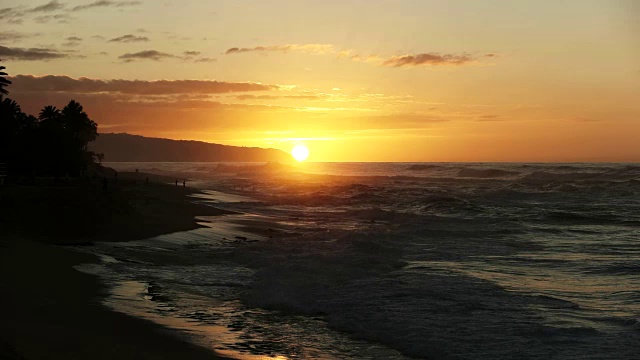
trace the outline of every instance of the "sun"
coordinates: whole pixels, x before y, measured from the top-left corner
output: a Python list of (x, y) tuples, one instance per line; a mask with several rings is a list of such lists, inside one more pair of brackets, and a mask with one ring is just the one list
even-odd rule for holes
[(296, 145), (292, 150), (291, 154), (297, 161), (301, 162), (305, 160), (306, 160), (309, 155), (309, 151), (307, 147), (304, 145)]

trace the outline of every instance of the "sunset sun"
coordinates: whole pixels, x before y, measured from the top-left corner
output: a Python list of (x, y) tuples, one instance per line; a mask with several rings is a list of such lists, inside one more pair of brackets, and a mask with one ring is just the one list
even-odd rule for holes
[(301, 162), (305, 160), (306, 160), (309, 155), (309, 151), (307, 147), (304, 145), (296, 145), (292, 150), (291, 154), (297, 161)]

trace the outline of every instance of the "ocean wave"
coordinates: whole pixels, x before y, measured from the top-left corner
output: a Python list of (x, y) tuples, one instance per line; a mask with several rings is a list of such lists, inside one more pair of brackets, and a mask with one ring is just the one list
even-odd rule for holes
[(407, 170), (414, 171), (419, 171), (437, 169), (443, 168), (445, 167), (441, 165), (429, 164), (414, 164), (407, 167), (406, 168)]
[(603, 214), (591, 213), (587, 214), (582, 212), (555, 210), (546, 212), (543, 216), (546, 221), (558, 223), (583, 224), (590, 224), (592, 225), (597, 224), (601, 225), (608, 224), (619, 224), (628, 221), (612, 214)]
[(458, 171), (458, 177), (481, 178), (498, 178), (511, 177), (516, 176), (521, 174), (515, 171), (502, 170), (498, 169), (490, 169), (492, 168), (484, 169), (468, 168), (464, 168)]

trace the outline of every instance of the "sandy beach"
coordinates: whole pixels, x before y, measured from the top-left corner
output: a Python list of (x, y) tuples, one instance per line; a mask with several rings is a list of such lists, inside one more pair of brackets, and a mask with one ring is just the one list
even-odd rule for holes
[[(222, 358), (210, 350), (193, 345), (179, 339), (170, 331), (151, 322), (108, 310), (101, 303), (105, 290), (96, 277), (74, 270), (73, 265), (100, 262), (95, 256), (74, 251), (69, 244), (90, 245), (92, 241), (123, 241), (141, 239), (168, 233), (198, 228), (194, 215), (214, 216), (226, 213), (221, 210), (188, 202), (187, 197), (194, 190), (161, 183), (171, 181), (151, 174), (121, 174), (117, 185), (110, 179), (108, 190), (104, 191), (99, 184), (86, 185), (24, 186), (9, 185), (0, 189), (0, 195), (3, 205), (0, 251), (0, 307), (2, 314), (0, 324), (0, 359), (172, 359), (176, 358), (205, 359)], [(142, 183), (147, 176), (151, 179), (149, 186)]]

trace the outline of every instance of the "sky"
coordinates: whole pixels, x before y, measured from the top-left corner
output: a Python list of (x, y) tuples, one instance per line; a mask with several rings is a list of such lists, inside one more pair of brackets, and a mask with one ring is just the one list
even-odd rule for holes
[(0, 57), (13, 82), (9, 95), (28, 113), (37, 114), (44, 105), (64, 106), (71, 98), (80, 102), (102, 132), (124, 132), (147, 136), (205, 141), (238, 146), (272, 147), (288, 151), (302, 143), (310, 149), (309, 161), (527, 161), (558, 162), (599, 161), (640, 162), (640, 2), (588, 0), (531, 1), (327, 0), (229, 0), (135, 1), (97, 0), (0, 0)]

